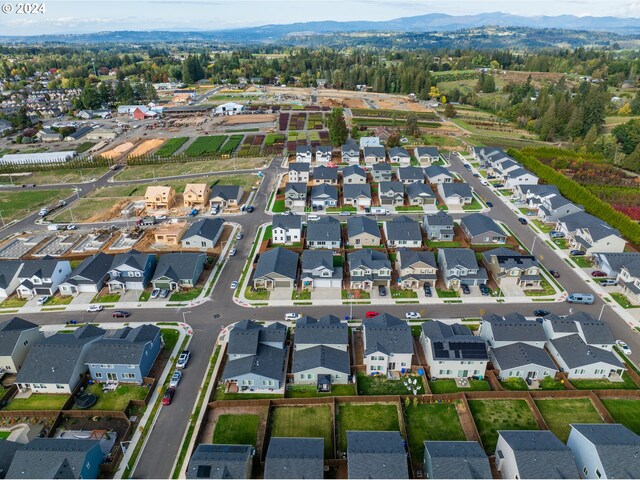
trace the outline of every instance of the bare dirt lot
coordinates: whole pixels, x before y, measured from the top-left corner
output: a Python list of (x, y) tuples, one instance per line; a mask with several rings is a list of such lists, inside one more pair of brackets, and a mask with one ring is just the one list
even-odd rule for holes
[(135, 147), (136, 141), (128, 141), (122, 143), (118, 145), (112, 149), (104, 152), (99, 155), (106, 158), (114, 159), (120, 157)]
[(157, 138), (155, 139), (151, 139), (144, 141), (137, 146), (129, 153), (129, 157), (133, 157), (140, 156), (144, 155), (158, 148), (166, 142), (166, 139), (162, 138)]

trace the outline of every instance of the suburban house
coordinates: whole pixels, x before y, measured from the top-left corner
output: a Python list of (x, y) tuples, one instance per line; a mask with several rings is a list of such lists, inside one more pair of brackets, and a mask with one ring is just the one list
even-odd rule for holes
[(130, 252), (118, 254), (114, 256), (112, 265), (109, 274), (109, 280), (107, 284), (109, 291), (116, 291), (121, 290), (125, 291), (132, 290), (144, 290), (150, 281), (156, 266), (156, 256), (151, 254), (143, 253), (132, 250)]
[(307, 199), (307, 183), (303, 182), (294, 183), (288, 182), (290, 183), (286, 183), (284, 191), (285, 201), (285, 206), (290, 209), (303, 209), (306, 207)]
[(252, 445), (199, 444), (198, 444), (189, 460), (186, 476), (187, 479), (234, 478), (232, 479), (250, 479), (253, 463), (253, 458), (255, 450)]
[(155, 244), (168, 247), (176, 247), (180, 245), (182, 237), (186, 232), (189, 226), (187, 222), (183, 221), (179, 221), (175, 223), (171, 222), (162, 224), (153, 231)]
[(81, 293), (97, 293), (101, 291), (107, 281), (113, 260), (113, 257), (104, 253), (98, 253), (94, 255), (86, 258), (73, 270), (68, 278), (58, 286), (61, 295), (77, 295)]
[(302, 215), (274, 215), (272, 218), (272, 240), (273, 244), (290, 245), (297, 243), (301, 243), (302, 239)]
[(389, 314), (385, 313), (362, 320), (363, 330), (363, 339), (365, 347), (364, 360), (367, 375), (375, 374), (386, 375), (392, 371), (402, 372), (410, 370), (412, 361), (413, 349), (413, 339), (410, 328), (407, 322)]
[(422, 323), (422, 329), (420, 337), (420, 341), (430, 369), (431, 378), (453, 378), (484, 377), (488, 360), (487, 347), (484, 339), (475, 335), (465, 326), (461, 324), (450, 325), (436, 320)]
[(71, 268), (69, 260), (59, 260), (48, 257), (44, 257), (43, 259), (23, 261), (23, 266), (18, 275), (19, 284), (16, 289), (18, 297), (23, 298), (33, 297), (39, 295), (54, 295), (58, 290), (59, 286), (71, 273)]
[(365, 165), (370, 167), (376, 164), (385, 162), (386, 158), (386, 152), (384, 147), (380, 146), (371, 146), (363, 148), (363, 153)]
[(435, 282), (437, 278), (437, 266), (434, 253), (430, 251), (419, 251), (402, 248), (397, 250), (397, 260), (399, 272), (398, 282), (402, 289), (415, 289), (422, 288), (426, 283)]
[(381, 205), (401, 206), (404, 205), (404, 185), (398, 181), (383, 181), (379, 183), (378, 195)]
[(25, 358), (21, 368), (16, 377), (15, 383), (21, 392), (30, 390), (34, 393), (63, 394), (71, 394), (85, 374), (87, 370), (85, 358), (95, 342), (104, 336), (105, 331), (93, 325), (86, 325), (76, 329), (73, 333), (56, 333), (34, 343)]
[(172, 187), (166, 186), (150, 186), (146, 188), (145, 197), (145, 207), (149, 210), (168, 210), (174, 205), (176, 198), (176, 192)]
[(35, 342), (42, 340), (44, 336), (40, 331), (38, 325), (18, 317), (13, 317), (0, 323), (0, 368), (3, 372), (13, 374), (18, 373), (28, 352)]
[(342, 266), (334, 266), (333, 260), (334, 256), (332, 250), (304, 250), (302, 254), (301, 263), (301, 277), (302, 287), (311, 289), (320, 288), (342, 288), (342, 283), (343, 273)]
[(378, 286), (382, 285), (388, 287), (390, 286), (392, 267), (387, 255), (376, 250), (366, 249), (361, 249), (347, 254), (350, 278), (350, 284), (349, 288), (356, 289), (371, 290), (374, 286)]
[(542, 324), (533, 320), (528, 320), (520, 313), (515, 312), (502, 316), (491, 313), (483, 315), (478, 335), (485, 339), (488, 345), (494, 348), (498, 348), (520, 342), (540, 349), (544, 348), (547, 338)]
[(572, 451), (549, 430), (499, 430), (495, 456), (496, 468), (504, 479), (575, 478), (579, 478)]
[(102, 451), (100, 441), (91, 439), (59, 438), (34, 438), (28, 443), (16, 450), (10, 466), (7, 471), (3, 473), (3, 477), (10, 478), (58, 478), (81, 479), (95, 479), (101, 477), (100, 465), (104, 460), (105, 456)]
[(341, 157), (342, 163), (347, 163), (350, 165), (355, 165), (359, 164), (360, 156), (360, 150), (358, 145), (353, 139), (348, 139), (345, 144), (341, 145)]
[(399, 248), (403, 247), (412, 248), (418, 248), (422, 246), (422, 231), (418, 222), (405, 215), (401, 215), (393, 218), (393, 220), (385, 222), (383, 228), (386, 239), (387, 246), (391, 248)]
[(454, 238), (454, 222), (452, 217), (444, 211), (440, 210), (437, 212), (432, 214), (428, 214), (423, 217), (423, 228), (427, 236), (428, 240), (439, 242), (451, 242)]
[(419, 161), (421, 165), (425, 166), (429, 166), (436, 162), (440, 161), (440, 153), (436, 147), (419, 146), (414, 148), (414, 154), (415, 158)]
[(472, 244), (505, 244), (507, 236), (497, 223), (489, 216), (479, 213), (473, 213), (462, 217), (460, 223), (461, 228)]
[(385, 162), (381, 162), (383, 163), (378, 163), (373, 165), (371, 169), (373, 181), (376, 182), (391, 181), (393, 173), (391, 165)]
[(475, 286), (486, 283), (488, 277), (485, 269), (478, 266), (474, 251), (470, 249), (458, 248), (440, 248), (438, 251), (438, 262), (447, 289), (459, 289), (462, 284), (470, 286)]
[(431, 206), (434, 210), (437, 203), (436, 196), (430, 185), (422, 183), (411, 183), (405, 186), (407, 196), (410, 205), (427, 206)]
[(489, 350), (489, 358), (495, 369), (499, 371), (498, 376), (499, 380), (506, 380), (510, 378), (521, 378), (528, 382), (535, 380), (541, 380), (547, 377), (553, 378), (558, 371), (557, 367), (545, 349), (521, 342), (516, 342), (499, 347), (491, 347)]
[(315, 160), (317, 164), (322, 163), (326, 164), (332, 161), (332, 146), (317, 146), (316, 151)]
[(360, 137), (359, 142), (359, 146), (361, 150), (363, 150), (368, 147), (379, 147), (381, 146), (380, 139), (379, 137), (373, 136), (368, 136), (364, 137)]
[(375, 478), (386, 479), (409, 479), (409, 472), (407, 454), (404, 441), (399, 431), (347, 431), (347, 447), (348, 479), (371, 479)]
[(220, 218), (211, 219), (205, 218), (192, 223), (182, 237), (181, 242), (182, 248), (189, 249), (196, 249), (205, 250), (214, 248), (221, 236), (224, 228), (224, 220)]
[(313, 180), (315, 185), (323, 184), (334, 185), (338, 185), (338, 169), (324, 166), (316, 166), (313, 171)]
[(141, 384), (150, 371), (162, 347), (163, 343), (161, 331), (156, 325), (146, 324), (134, 328), (124, 327), (113, 332), (109, 332), (103, 337), (93, 343), (86, 356), (85, 361), (88, 367), (91, 378), (99, 382), (116, 382)]
[(313, 158), (313, 150), (311, 145), (297, 145), (296, 148), (296, 162), (311, 163)]
[(342, 170), (343, 185), (354, 184), (367, 184), (367, 175), (364, 169), (357, 165), (349, 165)]
[(312, 187), (310, 196), (312, 208), (317, 208), (322, 209), (330, 207), (336, 207), (338, 204), (338, 191), (335, 185), (321, 184)]
[(570, 245), (574, 248), (583, 251), (590, 256), (597, 252), (623, 252), (627, 242), (621, 235), (620, 231), (610, 226), (607, 223), (603, 222), (599, 224), (586, 225), (576, 229), (574, 235), (569, 238)]
[(540, 205), (545, 198), (549, 198), (557, 195), (560, 196), (557, 186), (548, 184), (538, 184), (536, 185), (517, 185), (512, 191), (512, 196), (516, 199), (528, 204), (530, 206), (535, 206)]
[(521, 167), (522, 168), (517, 168), (510, 171), (506, 174), (504, 184), (505, 188), (513, 189), (518, 185), (525, 185), (538, 184), (539, 178), (534, 174), (528, 170)]
[(265, 456), (264, 479), (324, 479), (324, 438), (271, 437), (269, 441), (267, 452)]
[(17, 260), (3, 260), (0, 264), (0, 298), (5, 298), (13, 294), (20, 282), (19, 277), (19, 273), (23, 266), (23, 261)]
[(539, 263), (533, 255), (524, 255), (515, 250), (502, 247), (483, 252), (483, 258), (488, 270), (493, 276), (500, 288), (504, 288), (507, 285), (515, 285), (523, 289), (537, 289), (541, 288), (542, 277)]
[(411, 156), (405, 148), (401, 147), (393, 147), (389, 149), (389, 159), (392, 164), (398, 164), (402, 167), (409, 166), (411, 162)]
[(310, 179), (310, 164), (306, 163), (290, 162), (288, 168), (288, 182), (295, 183), (308, 183)]
[(444, 201), (446, 205), (470, 205), (473, 201), (473, 190), (467, 183), (443, 183), (437, 185), (438, 192)]
[(578, 333), (551, 338), (547, 343), (547, 347), (551, 355), (560, 367), (562, 371), (566, 373), (569, 379), (579, 378), (590, 379), (603, 378), (620, 378), (626, 369), (613, 352), (587, 344)]
[(495, 161), (491, 161), (491, 167), (490, 172), (505, 181), (509, 172), (514, 171), (521, 168), (521, 164), (520, 164), (510, 157), (508, 157)]
[(431, 166), (424, 168), (424, 175), (426, 176), (428, 183), (434, 184), (438, 184), (453, 183), (455, 178), (448, 169), (439, 165), (431, 165)]
[(341, 246), (341, 226), (339, 220), (330, 216), (323, 216), (322, 218), (308, 223), (305, 237), (307, 248), (314, 249), (339, 249)]
[(356, 248), (361, 248), (365, 246), (379, 246), (381, 242), (381, 236), (380, 229), (376, 221), (370, 218), (363, 216), (358, 216), (356, 217), (349, 217), (347, 220), (347, 226), (348, 244)]
[(294, 348), (292, 372), (294, 376), (294, 383), (316, 385), (318, 391), (330, 392), (332, 384), (348, 384), (351, 372), (348, 345), (348, 329), (346, 324), (341, 323), (337, 317), (329, 315), (317, 320), (310, 317), (303, 317), (296, 322), (296, 329), (294, 341)]
[[(563, 196), (559, 194), (543, 197), (537, 205), (537, 213), (541, 220), (546, 223), (555, 223), (562, 218), (575, 213), (582, 212), (583, 208), (574, 204)], [(533, 198), (528, 201), (531, 202)]]
[(281, 247), (266, 251), (261, 254), (253, 274), (253, 285), (255, 289), (260, 289), (273, 290), (277, 288), (285, 288), (292, 289), (296, 287), (298, 278), (298, 253)]
[(563, 317), (559, 317), (555, 315), (548, 315), (543, 318), (543, 327), (548, 340), (551, 340), (569, 335), (578, 334), (587, 345), (606, 350), (611, 352), (615, 343), (613, 335), (607, 324), (600, 320), (595, 319), (591, 314), (582, 311), (578, 311)]
[(588, 479), (607, 479), (640, 478), (640, 436), (621, 424), (604, 424), (571, 424), (571, 429), (567, 443), (567, 447), (571, 449), (581, 478)]
[(617, 252), (613, 253), (609, 252), (599, 252), (593, 254), (592, 259), (596, 268), (604, 272), (609, 277), (617, 278), (625, 268), (629, 274), (630, 273), (629, 277), (633, 277), (632, 273), (636, 272), (640, 274), (640, 252)]
[(343, 186), (343, 205), (351, 205), (359, 209), (363, 209), (371, 206), (372, 200), (371, 186), (368, 184), (347, 184)]
[(203, 271), (206, 260), (206, 255), (201, 253), (168, 253), (161, 255), (156, 267), (154, 275), (151, 281), (154, 288), (165, 289), (170, 291), (190, 289), (195, 287)]
[(266, 327), (251, 320), (242, 320), (234, 325), (233, 329), (230, 331), (227, 352), (227, 362), (222, 377), (225, 382), (227, 391), (245, 393), (278, 391), (284, 388), (286, 373), (285, 368), (287, 357), (287, 350), (285, 344), (287, 329), (283, 324), (276, 322)]
[(214, 185), (211, 189), (210, 200), (209, 202), (211, 207), (215, 206), (219, 206), (224, 209), (230, 207), (237, 207), (241, 202), (244, 192), (242, 187), (234, 185)]
[(397, 174), (399, 181), (406, 185), (416, 182), (424, 183), (425, 177), (424, 169), (422, 167), (410, 166), (397, 168)]
[(630, 302), (636, 304), (640, 304), (640, 263), (637, 260), (630, 262), (622, 267), (617, 278), (618, 283), (622, 285), (622, 293), (627, 296)]
[(430, 479), (493, 479), (487, 455), (478, 441), (424, 441), (424, 477)]
[(193, 208), (204, 209), (209, 205), (209, 200), (211, 192), (211, 188), (205, 183), (198, 183), (196, 184), (186, 184), (183, 195), (183, 199), (184, 207), (191, 209)]

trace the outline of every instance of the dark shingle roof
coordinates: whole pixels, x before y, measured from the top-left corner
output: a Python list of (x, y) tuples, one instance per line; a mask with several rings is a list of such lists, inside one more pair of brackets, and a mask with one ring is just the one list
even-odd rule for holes
[(408, 158), (411, 156), (410, 155), (405, 148), (401, 147), (393, 147), (389, 149), (389, 157), (399, 156)]
[(439, 150), (435, 147), (423, 146), (420, 146), (416, 147), (415, 151), (418, 157), (420, 157), (426, 155), (433, 157), (438, 157), (439, 155)]
[(363, 320), (363, 325), (365, 340), (365, 355), (380, 351), (387, 354), (394, 353), (394, 354), (413, 353), (413, 339), (410, 328), (407, 322), (389, 314), (384, 313), (375, 317)]
[(340, 372), (346, 375), (350, 374), (350, 369), (349, 352), (340, 350), (322, 345), (318, 345), (313, 347), (295, 351), (293, 359), (292, 373), (297, 373), (317, 368)]
[(412, 183), (406, 186), (406, 192), (409, 198), (426, 197), (435, 198), (435, 194), (429, 185), (422, 183), (415, 182), (417, 183)]
[(607, 324), (594, 318), (591, 314), (582, 311), (578, 311), (565, 317), (564, 320), (574, 322), (579, 330), (582, 332), (582, 336), (587, 344), (592, 345), (596, 344), (603, 345), (613, 345), (615, 342), (613, 335)]
[(450, 215), (440, 209), (437, 213), (425, 215), (423, 218), (423, 223), (433, 226), (449, 226), (453, 227), (454, 224), (453, 219)]
[(349, 217), (347, 220), (347, 229), (349, 237), (361, 234), (362, 233), (367, 233), (374, 236), (379, 238), (381, 237), (380, 230), (376, 221), (370, 218), (363, 216), (357, 216), (355, 217)]
[(291, 229), (301, 229), (302, 225), (302, 215), (274, 215), (272, 219), (272, 228), (281, 228), (286, 230)]
[(419, 223), (409, 217), (404, 215), (396, 216), (392, 221), (386, 221), (386, 231), (387, 239), (393, 241), (422, 241), (422, 232)]
[(18, 339), (23, 331), (39, 327), (35, 324), (18, 317), (13, 317), (12, 319), (6, 320), (0, 323), (0, 356), (10, 356), (15, 348)]
[(17, 272), (22, 266), (23, 262), (20, 260), (2, 260), (0, 263), (0, 288), (7, 288), (11, 282), (15, 277)]
[(317, 198), (321, 196), (326, 196), (337, 201), (338, 195), (337, 187), (333, 185), (325, 184), (319, 184), (321, 185), (316, 185), (312, 187), (311, 192), (311, 199)]
[(295, 280), (297, 277), (298, 253), (279, 247), (261, 254), (257, 265), (254, 272), (254, 279), (276, 273), (290, 279)]
[(195, 284), (198, 280), (197, 276), (199, 268), (206, 261), (206, 255), (198, 253), (192, 253), (181, 252), (177, 253), (169, 253), (161, 255), (159, 260), (152, 281), (156, 281), (163, 277), (167, 277), (173, 281), (177, 282), (181, 280), (190, 280)]
[(331, 270), (333, 270), (333, 252), (329, 250), (304, 250), (302, 254), (301, 265), (302, 272), (308, 271), (322, 266)]
[(242, 187), (235, 185), (213, 185), (211, 188), (210, 198), (215, 198), (219, 197), (227, 201), (234, 199), (235, 200), (239, 199), (242, 191)]
[(24, 266), (23, 267), (19, 274), (19, 278), (29, 278), (33, 276), (40, 278), (52, 278), (55, 269), (61, 260), (44, 258), (46, 259), (28, 260), (23, 261)]
[(441, 248), (438, 253), (442, 252), (447, 266), (450, 269), (457, 266), (461, 266), (470, 270), (479, 268), (474, 251), (470, 249), (460, 248)]
[(420, 262), (437, 269), (437, 265), (434, 252), (428, 251), (418, 251), (406, 249), (398, 249), (400, 264), (400, 268), (403, 269)]
[(307, 184), (304, 182), (287, 182), (285, 186), (285, 194), (290, 191), (292, 191), (296, 193), (297, 194), (304, 194), (306, 197), (307, 191)]
[(251, 445), (230, 445), (208, 444), (199, 444), (195, 450), (190, 460), (186, 474), (187, 479), (207, 478), (214, 479), (239, 479), (246, 478), (246, 468), (247, 462), (252, 455), (254, 450)]
[(324, 166), (319, 166), (314, 168), (313, 175), (314, 180), (322, 180), (337, 181), (338, 177), (338, 168), (331, 168)]
[(478, 442), (474, 441), (424, 441), (425, 455), (429, 455), (431, 462), (432, 478), (439, 479), (492, 479), (491, 469), (485, 452)]
[(234, 325), (229, 334), (228, 348), (227, 352), (229, 355), (238, 354), (247, 354), (252, 355), (256, 353), (259, 342), (260, 332), (263, 327), (259, 324), (252, 320), (242, 320)]
[(491, 349), (494, 358), (497, 364), (496, 369), (505, 370), (522, 367), (528, 365), (538, 365), (553, 370), (557, 370), (557, 367), (545, 349), (536, 347), (531, 345), (520, 342), (518, 342), (501, 347)]
[(422, 322), (422, 331), (425, 337), (431, 339), (431, 347), (434, 360), (470, 360), (479, 361), (488, 360), (487, 349), (485, 340), (477, 336), (474, 336), (468, 328), (460, 324), (449, 325), (439, 321)]
[(136, 250), (131, 250), (130, 252), (118, 254), (113, 257), (113, 261), (111, 269), (118, 269), (122, 266), (126, 265), (137, 270), (144, 271), (145, 266), (150, 254), (137, 252)]
[(366, 177), (366, 173), (364, 169), (357, 165), (352, 165), (345, 167), (342, 171), (343, 178), (355, 174), (364, 177)]
[(341, 226), (339, 220), (330, 216), (324, 216), (318, 220), (307, 223), (306, 241), (329, 241), (333, 242), (341, 240)]
[(379, 183), (379, 193), (385, 193), (392, 192), (395, 194), (400, 194), (404, 195), (404, 185), (399, 181), (384, 181)]
[(384, 147), (380, 146), (370, 146), (368, 147), (364, 147), (363, 151), (365, 157), (371, 155), (384, 158), (386, 154), (385, 149)]
[(425, 168), (424, 172), (427, 178), (431, 179), (440, 175), (445, 175), (449, 177), (453, 177), (450, 171), (446, 168), (440, 165), (432, 165)]
[(347, 431), (347, 443), (348, 475), (349, 479), (370, 479), (374, 478), (395, 479), (405, 479), (409, 478), (406, 449), (400, 432), (394, 431)]
[(252, 374), (279, 381), (283, 380), (286, 350), (269, 346), (270, 345), (259, 344), (255, 355), (251, 355), (227, 361), (223, 375), (223, 379), (231, 379), (248, 374)]
[(349, 269), (352, 270), (360, 266), (364, 266), (372, 270), (378, 270), (382, 268), (386, 268), (391, 269), (391, 264), (386, 254), (375, 250), (367, 249), (363, 249), (361, 250), (357, 250), (348, 254), (348, 259)]
[(265, 467), (264, 478), (297, 479), (322, 479), (324, 475), (324, 438), (295, 438), (271, 437), (265, 459)]
[(491, 325), (493, 336), (496, 341), (546, 341), (546, 336), (542, 324), (533, 320), (528, 320), (522, 315), (515, 313), (507, 315), (503, 317), (492, 313), (481, 316), (483, 321)]
[(472, 236), (481, 235), (488, 232), (497, 233), (505, 237), (506, 235), (495, 221), (491, 218), (489, 216), (478, 213), (474, 213), (461, 218), (461, 223)]
[(468, 184), (464, 183), (445, 183), (441, 185), (442, 189), (445, 199), (456, 195), (461, 197), (466, 198), (472, 197), (472, 192), (471, 188)]
[(309, 172), (310, 168), (310, 164), (305, 162), (293, 162), (289, 163), (289, 171), (294, 171), (302, 173), (303, 172)]
[(214, 240), (225, 224), (223, 218), (216, 218), (214, 219), (202, 219), (192, 224), (185, 233), (182, 239), (184, 240), (196, 235), (201, 236), (210, 240)]
[(85, 361), (88, 363), (97, 363), (127, 365), (140, 365), (143, 356), (148, 344), (154, 340), (160, 333), (160, 329), (156, 325), (145, 324), (132, 329), (127, 327), (118, 331), (114, 337), (110, 337), (106, 336), (94, 343), (88, 352)]
[(425, 178), (425, 172), (423, 168), (414, 166), (410, 166), (406, 167), (402, 167), (398, 169), (397, 173), (399, 179), (404, 180), (416, 180), (423, 181)]
[(356, 198), (363, 196), (370, 199), (372, 198), (371, 190), (371, 186), (368, 184), (345, 184), (343, 187), (343, 196), (345, 199)]
[(390, 172), (393, 170), (392, 169), (391, 165), (387, 163), (382, 162), (373, 165), (372, 170), (375, 172)]
[(612, 352), (592, 346), (586, 344), (578, 334), (573, 334), (551, 340), (550, 342), (569, 368), (578, 368), (600, 362), (610, 365), (615, 368), (624, 368), (622, 364)]
[(295, 336), (294, 340), (296, 344), (336, 345), (348, 345), (348, 327), (346, 323), (342, 323), (338, 317), (331, 315), (327, 315), (317, 320), (308, 316), (301, 317), (296, 323)]
[(104, 253), (98, 253), (90, 257), (85, 258), (76, 269), (73, 270), (67, 282), (72, 284), (93, 283), (98, 283), (106, 277), (111, 267), (113, 261), (113, 257)]

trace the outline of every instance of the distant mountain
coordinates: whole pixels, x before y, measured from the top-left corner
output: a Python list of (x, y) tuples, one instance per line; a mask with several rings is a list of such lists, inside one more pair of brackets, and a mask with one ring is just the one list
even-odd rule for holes
[(191, 42), (198, 41), (221, 42), (280, 42), (292, 37), (320, 34), (332, 34), (366, 32), (421, 33), (434, 32), (450, 32), (488, 27), (520, 27), (538, 29), (553, 29), (616, 33), (623, 35), (640, 35), (640, 18), (596, 17), (589, 16), (579, 17), (571, 15), (526, 17), (497, 12), (473, 15), (457, 16), (435, 13), (383, 21), (321, 21), (287, 24), (274, 24), (248, 28), (208, 31), (112, 31), (83, 34), (68, 34), (29, 36), (0, 36), (2, 42), (48, 42), (81, 43), (107, 42), (111, 43), (128, 42)]

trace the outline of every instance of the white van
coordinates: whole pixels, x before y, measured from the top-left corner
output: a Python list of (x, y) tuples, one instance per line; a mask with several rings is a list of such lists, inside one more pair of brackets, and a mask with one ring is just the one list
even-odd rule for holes
[(60, 226), (56, 224), (51, 224), (46, 228), (50, 231), (56, 231), (60, 229)]
[(571, 303), (585, 304), (589, 305), (593, 304), (595, 299), (594, 295), (590, 294), (578, 293), (568, 295), (566, 302)]

